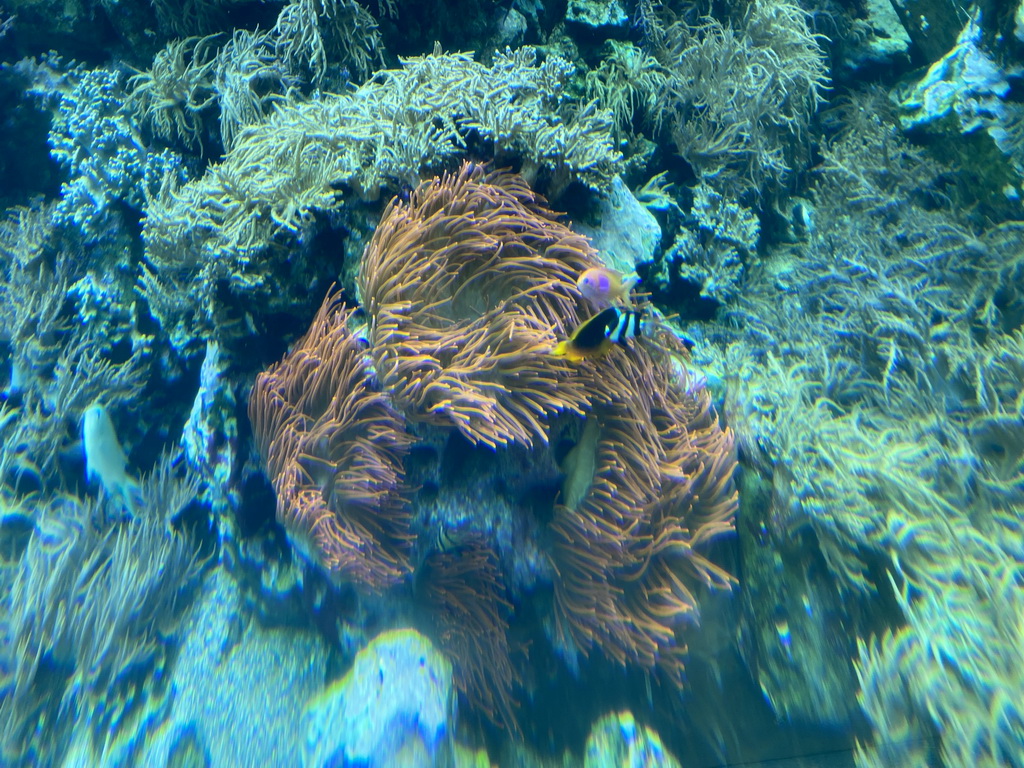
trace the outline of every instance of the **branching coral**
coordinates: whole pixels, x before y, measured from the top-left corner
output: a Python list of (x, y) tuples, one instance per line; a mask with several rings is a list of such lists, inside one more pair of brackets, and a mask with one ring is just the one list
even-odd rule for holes
[(171, 42), (155, 56), (152, 67), (147, 71), (136, 74), (129, 80), (126, 108), (138, 115), (140, 120), (150, 125), (154, 134), (165, 140), (179, 142), (192, 149), (200, 147), (204, 136), (203, 114), (215, 102), (214, 73), (217, 61), (212, 51), (214, 35), (202, 38), (191, 37)]
[(60, 351), (60, 338), (68, 331), (67, 322), (62, 313), (67, 287), (67, 264), (55, 263), (52, 245), (53, 236), (52, 205), (38, 208), (17, 208), (8, 212), (7, 220), (0, 224), (0, 256), (4, 257), (0, 279), (0, 339), (11, 345), (9, 394), (20, 391), (33, 373), (52, 370)]
[(334, 576), (342, 576), (366, 587), (382, 588), (393, 584), (409, 574), (410, 516), (402, 494), (404, 475), (402, 461), (411, 440), (405, 431), (402, 417), (393, 410), (385, 396), (374, 387), (359, 339), (346, 327), (351, 312), (341, 307), (335, 297), (328, 297), (308, 332), (285, 359), (258, 378), (250, 402), (250, 415), (262, 459), (277, 493), (278, 518), (308, 555)]
[[(145, 234), (152, 258), (158, 263), (172, 259), (169, 252), (186, 247), (193, 256), (244, 258), (267, 245), (277, 230), (296, 230), (312, 211), (333, 209), (339, 202), (336, 188), (347, 183), (365, 197), (376, 198), (382, 186), (418, 182), (422, 171), (442, 165), (462, 151), (469, 131), (474, 129), (505, 153), (515, 152), (550, 168), (566, 167), (593, 187), (605, 187), (614, 176), (619, 157), (609, 136), (610, 114), (589, 104), (573, 116), (562, 115), (563, 86), (573, 68), (557, 56), (537, 65), (533, 48), (499, 55), (490, 68), (463, 54), (435, 54), (404, 60), (401, 69), (383, 71), (348, 96), (325, 95), (304, 103), (288, 102), (264, 123), (254, 125), (226, 145), (231, 147), (223, 163), (210, 169), (206, 176), (155, 202)], [(256, 71), (271, 66), (251, 52)], [(255, 121), (243, 116), (241, 124)]]
[(220, 109), (220, 127), (221, 141), (227, 153), (241, 129), (262, 121), (271, 115), (275, 105), (285, 103), (287, 94), (301, 82), (298, 73), (278, 58), (276, 38), (269, 32), (237, 30), (218, 53), (216, 63), (215, 88)]
[[(787, 606), (784, 596), (752, 620), (758, 631), (760, 682), (781, 713), (805, 714), (821, 699), (849, 700), (859, 681), (859, 701), (876, 732), (860, 746), (860, 765), (910, 764), (923, 755), (947, 765), (1020, 763), (1019, 712), (1007, 703), (1020, 699), (1019, 654), (1021, 528), (1019, 510), (1022, 346), (1018, 282), (1021, 223), (1011, 221), (976, 233), (949, 196), (942, 169), (898, 136), (891, 108), (872, 108), (871, 94), (853, 98), (844, 130), (824, 145), (814, 192), (815, 224), (795, 253), (775, 252), (774, 261), (749, 284), (737, 313), (749, 341), (730, 349), (729, 413), (747, 455), (771, 480), (762, 509), (751, 508), (779, 549), (813, 561), (819, 566), (801, 573), (778, 592), (803, 591), (807, 604)], [(836, 640), (849, 646), (857, 635), (860, 649), (823, 662), (814, 644)], [(780, 578), (770, 564), (759, 577), (753, 567), (748, 584), (758, 599), (773, 591), (762, 582)], [(784, 653), (764, 649), (781, 648), (778, 630), (765, 620), (774, 611), (788, 619)]]
[(781, 472), (777, 489), (781, 508), (800, 509), (801, 521), (792, 520), (790, 525), (809, 524), (816, 532), (826, 560), (842, 588), (874, 592), (875, 586), (865, 579), (864, 555), (868, 552), (885, 553), (895, 548), (904, 552), (905, 570), (913, 569), (918, 578), (927, 580), (931, 558), (909, 532), (930, 518), (957, 516), (956, 506), (966, 501), (964, 481), (950, 470), (937, 477), (927, 477), (925, 468), (941, 466), (956, 448), (929, 430), (927, 420), (912, 428), (889, 423), (872, 411), (857, 411), (843, 416), (834, 415), (834, 407), (824, 400), (803, 402), (804, 423), (787, 425), (782, 442), (786, 452), (780, 459)]
[(226, 145), (230, 147), (222, 163), (212, 166), (203, 177), (185, 185), (166, 184), (149, 204), (144, 232), (148, 266), (142, 279), (142, 292), (158, 320), (171, 335), (179, 337), (225, 333), (225, 325), (218, 316), (218, 290), (249, 296), (259, 292), (272, 302), (281, 299), (267, 282), (284, 259), (281, 251), (257, 260), (272, 244), (287, 241), (307, 229), (316, 213), (339, 209), (346, 185), (362, 196), (376, 199), (383, 187), (418, 184), (421, 172), (444, 165), (464, 151), (471, 132), (494, 143), (495, 153), (516, 154), (557, 174), (573, 175), (597, 189), (609, 184), (620, 160), (610, 137), (610, 114), (592, 103), (573, 113), (563, 106), (563, 89), (572, 67), (557, 56), (536, 64), (533, 48), (500, 54), (490, 68), (474, 61), (470, 55), (437, 53), (404, 61), (400, 69), (382, 71), (347, 96), (324, 94), (310, 101), (277, 103), (273, 116), (261, 118), (279, 99), (276, 91), (261, 101), (260, 79), (284, 85), (287, 77), (266, 53), (271, 41), (238, 34), (231, 43), (248, 62), (240, 72), (227, 60), (219, 74), (233, 83), (231, 107), (221, 104)]
[(0, 227), (0, 255), (5, 262), (0, 274), (0, 338), (10, 345), (10, 376), (5, 393), (20, 396), (16, 419), (5, 448), (16, 471), (41, 487), (51, 488), (63, 486), (59, 457), (77, 442), (78, 420), (86, 406), (101, 396), (109, 406), (135, 395), (141, 390), (144, 367), (141, 348), (126, 360), (114, 361), (110, 348), (129, 334), (126, 328), (115, 327), (111, 311), (101, 319), (89, 313), (94, 307), (82, 307), (76, 323), (68, 297), (70, 283), (82, 270), (72, 251), (65, 250), (51, 219), (52, 205), (40, 208), (15, 209)]
[[(943, 169), (896, 134), (891, 113), (874, 107), (877, 97), (861, 97), (841, 112), (850, 115), (848, 128), (823, 147), (815, 188), (816, 216), (825, 224), (814, 232), (799, 257), (777, 258), (774, 286), (788, 289), (786, 320), (779, 314), (772, 320), (798, 336), (806, 330), (827, 341), (829, 361), (859, 367), (861, 383), (870, 379), (886, 395), (895, 386), (929, 389), (952, 400), (962, 394), (982, 405), (992, 401), (983, 374), (985, 354), (978, 340), (1014, 326), (1021, 316), (1012, 297), (1021, 261), (1018, 248), (1022, 226), (1012, 221), (975, 234), (967, 223), (950, 214), (947, 203), (937, 210), (932, 201), (942, 201), (945, 191), (940, 188)], [(768, 312), (774, 316), (784, 304), (772, 301)], [(743, 301), (749, 303), (760, 289), (753, 289)]]
[(669, 28), (664, 62), (670, 74), (665, 95), (669, 104), (675, 142), (681, 155), (694, 167), (702, 179), (724, 194), (755, 192), (769, 183), (779, 185), (790, 171), (796, 159), (807, 152), (800, 144), (828, 80), (825, 60), (805, 14), (797, 4), (759, 0), (750, 4), (740, 31), (728, 28), (711, 18), (694, 28), (681, 21)]
[(376, 22), (370, 12), (354, 0), (292, 0), (282, 9), (272, 33), (277, 39), (278, 57), (292, 68), (308, 67), (315, 85), (321, 82), (331, 61), (352, 67), (361, 79), (369, 74), (375, 64), (383, 63), (382, 46)]
[(898, 630), (886, 632), (880, 639), (860, 643), (858, 672), (861, 688), (859, 699), (877, 734), (873, 740), (858, 744), (857, 765), (865, 766), (909, 765), (939, 759), (943, 765), (1024, 766), (1024, 712), (1020, 704), (1024, 691), (1024, 596), (1019, 565), (961, 521), (955, 521), (955, 530), (937, 530), (929, 545), (934, 549), (932, 576), (941, 579), (941, 588), (918, 591), (905, 584), (898, 590), (899, 601), (908, 623)]
[(696, 224), (695, 229), (682, 229), (669, 251), (664, 257), (666, 270), (677, 269), (681, 278), (701, 286), (701, 295), (723, 303), (736, 297), (745, 267), (752, 262), (756, 253), (760, 230), (759, 220), (752, 211), (734, 202), (728, 201), (707, 184), (701, 183), (695, 188), (692, 216)]
[[(909, 518), (948, 515), (950, 503), (967, 504), (965, 469), (974, 463), (956, 414), (972, 403), (984, 405), (1001, 398), (989, 384), (1007, 380), (985, 364), (986, 355), (970, 327), (995, 333), (999, 319), (983, 320), (998, 272), (1013, 260), (1006, 244), (1020, 228), (1006, 224), (978, 236), (945, 212), (922, 209), (913, 196), (928, 194), (941, 170), (896, 135), (880, 110), (850, 108), (852, 125), (824, 148), (815, 197), (820, 224), (811, 234), (797, 261), (783, 258), (769, 273), (771, 289), (763, 282), (753, 285), (741, 303), (758, 309), (744, 315), (749, 332), (769, 337), (780, 356), (757, 352), (757, 387), (743, 381), (750, 363), (738, 361), (731, 417), (746, 428), (749, 455), (766, 467), (775, 464), (780, 513), (794, 526), (793, 513), (804, 510), (842, 589), (872, 590), (864, 578), (864, 551), (885, 552), (889, 514)], [(752, 402), (755, 389), (772, 402), (768, 407)], [(780, 289), (783, 298), (765, 301), (763, 291)]]
[(603, 60), (600, 66), (587, 74), (585, 83), (588, 98), (595, 99), (613, 113), (617, 134), (621, 137), (632, 136), (634, 131), (652, 119), (659, 109), (658, 97), (663, 90), (667, 79), (666, 72), (656, 59), (631, 43), (608, 40), (610, 52)]
[(67, 170), (69, 177), (62, 187), (62, 194), (55, 211), (56, 220), (63, 224), (77, 226), (89, 241), (97, 239), (104, 233), (104, 227), (119, 202), (141, 209), (147, 194), (156, 190), (164, 176), (172, 176), (183, 182), (185, 176), (182, 158), (170, 150), (150, 151), (139, 135), (126, 106), (127, 99), (120, 76), (111, 70), (74, 67), (64, 75), (63, 90), (56, 95), (44, 87), (49, 84), (40, 67), (40, 94), (52, 101), (53, 118), (49, 138), (53, 158)]

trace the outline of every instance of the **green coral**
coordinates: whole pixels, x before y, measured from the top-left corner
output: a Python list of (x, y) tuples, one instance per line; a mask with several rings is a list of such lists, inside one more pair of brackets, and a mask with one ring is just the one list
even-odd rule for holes
[[(5, 395), (18, 397), (19, 406), (5, 441), (6, 462), (13, 474), (45, 489), (64, 487), (67, 481), (59, 458), (77, 443), (78, 420), (85, 408), (101, 395), (109, 405), (138, 395), (145, 370), (145, 340), (137, 334), (124, 300), (125, 286), (112, 269), (99, 279), (99, 270), (88, 270), (75, 249), (57, 235), (52, 205), (13, 209), (0, 229), (0, 336), (9, 346), (9, 377)], [(117, 344), (135, 348), (127, 360), (112, 351)]]
[[(859, 747), (860, 765), (910, 765), (923, 755), (944, 765), (1020, 764), (1016, 712), (1006, 704), (1020, 698), (1019, 664), (1020, 562), (1024, 552), (1020, 526), (1022, 401), (1017, 383), (1024, 372), (1019, 288), (1021, 221), (975, 230), (940, 191), (944, 170), (900, 137), (892, 109), (874, 105), (869, 93), (849, 104), (847, 128), (824, 146), (813, 193), (815, 216), (804, 243), (774, 247), (750, 280), (731, 318), (742, 325), (744, 341), (729, 348), (727, 412), (748, 461), (765, 474), (770, 490), (752, 512), (780, 558), (801, 557), (803, 568), (749, 570), (747, 585), (752, 594), (781, 601), (754, 612), (759, 681), (778, 709), (793, 717), (822, 712), (821, 699), (850, 701), (859, 681), (861, 704), (876, 732)], [(861, 641), (823, 669), (818, 647), (852, 642)], [(790, 592), (803, 595), (804, 608), (784, 602)], [(763, 585), (789, 579), (783, 589)], [(998, 701), (996, 717), (985, 707)]]
[(272, 114), (276, 106), (286, 104), (288, 95), (301, 84), (300, 74), (277, 56), (277, 38), (269, 32), (236, 30), (230, 39), (218, 53), (215, 80), (215, 88), (220, 109), (220, 135), (225, 154), (229, 152), (243, 128), (262, 122)]
[(678, 152), (691, 164), (702, 179), (723, 193), (736, 195), (783, 183), (795, 166), (806, 161), (805, 136), (813, 113), (821, 101), (828, 81), (826, 61), (820, 43), (822, 39), (811, 31), (809, 18), (799, 6), (791, 3), (757, 0), (750, 4), (740, 28), (733, 29), (710, 17), (694, 27), (681, 21), (669, 27), (661, 58), (670, 75), (663, 95), (667, 117)]
[(611, 115), (592, 102), (570, 114), (564, 107), (564, 88), (573, 66), (556, 56), (538, 64), (532, 47), (497, 55), (491, 67), (475, 62), (470, 55), (440, 53), (404, 60), (400, 69), (381, 71), (349, 95), (324, 94), (307, 101), (292, 100), (278, 105), (271, 117), (242, 128), (221, 163), (211, 166), (203, 177), (180, 186), (168, 184), (149, 205), (144, 232), (148, 266), (142, 278), (142, 290), (155, 317), (178, 338), (213, 332), (219, 323), (216, 293), (222, 284), (238, 295), (279, 290), (266, 282), (276, 267), (256, 258), (273, 243), (305, 231), (316, 213), (339, 210), (346, 186), (364, 198), (375, 199), (383, 189), (416, 184), (422, 172), (448, 163), (464, 153), (471, 132), (493, 143), (495, 156), (517, 155), (536, 168), (548, 170), (554, 178), (570, 175), (597, 189), (610, 185), (620, 158), (611, 141)]
[(907, 624), (859, 646), (858, 673), (861, 686), (859, 700), (876, 732), (875, 740), (858, 745), (857, 766), (875, 766), (940, 764), (948, 766), (1024, 766), (1024, 714), (1020, 703), (1024, 697), (1024, 593), (1020, 585), (1020, 564), (960, 520), (947, 525), (938, 520), (911, 535), (916, 539), (927, 538), (936, 568), (930, 575), (935, 587), (921, 591), (904, 586), (897, 591)]
[(382, 45), (376, 22), (370, 12), (354, 0), (292, 0), (283, 7), (271, 34), (276, 40), (278, 57), (292, 70), (309, 69), (313, 84), (321, 84), (331, 63), (350, 66), (360, 78), (366, 78), (377, 64), (383, 64)]
[(635, 130), (645, 125), (653, 127), (659, 118), (659, 97), (667, 80), (667, 73), (658, 60), (632, 43), (609, 40), (607, 44), (608, 53), (597, 68), (586, 75), (585, 84), (587, 98), (596, 101), (612, 111), (617, 136), (622, 137), (632, 136)]
[(204, 122), (216, 97), (213, 84), (216, 59), (212, 50), (213, 36), (201, 38), (194, 37), (173, 41), (156, 54), (151, 69), (134, 75), (129, 81), (126, 108), (138, 116), (141, 123), (148, 126), (154, 135), (164, 140), (180, 144), (190, 149), (200, 148), (205, 134)]

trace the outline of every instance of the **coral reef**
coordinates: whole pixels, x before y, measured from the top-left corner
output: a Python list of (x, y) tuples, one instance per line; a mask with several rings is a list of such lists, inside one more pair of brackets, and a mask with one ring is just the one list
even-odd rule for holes
[(682, 22), (668, 28), (662, 61), (668, 72), (665, 95), (668, 108), (660, 119), (669, 122), (678, 152), (693, 166), (699, 177), (722, 194), (740, 196), (783, 184), (797, 162), (807, 154), (806, 136), (811, 116), (822, 100), (828, 77), (819, 39), (812, 33), (806, 14), (794, 3), (759, 0), (748, 5), (740, 29), (733, 29), (710, 17), (694, 27)]
[[(753, 763), (827, 750), (860, 765), (1024, 765), (1021, 662), (1024, 466), (1023, 3), (867, 0), (749, 1), (544, 0), (11, 0), (0, 15), (0, 307), (0, 760), (5, 765), (284, 765), (305, 752), (327, 763), (383, 722), (366, 713), (307, 731), (302, 705), (365, 662), (372, 639), (411, 626), (446, 658), (444, 708), (401, 711), (435, 725), (405, 756), (458, 764)], [(595, 312), (575, 284), (582, 271), (600, 266), (637, 274), (640, 338), (574, 364), (549, 353)]]
[(126, 105), (127, 98), (119, 75), (109, 70), (76, 68), (65, 74), (63, 87), (60, 91), (40, 90), (41, 95), (55, 102), (49, 140), (53, 157), (68, 171), (70, 178), (62, 187), (61, 198), (54, 211), (55, 223), (80, 227), (88, 242), (103, 235), (118, 202), (140, 210), (147, 195), (155, 192), (162, 180), (173, 178), (184, 182), (185, 175), (181, 157), (170, 150), (156, 151), (148, 149), (142, 140)]
[(639, 127), (653, 127), (659, 107), (659, 96), (663, 91), (669, 76), (657, 59), (632, 43), (609, 40), (609, 54), (603, 58), (599, 67), (587, 73), (585, 83), (588, 98), (598, 101), (612, 111), (617, 135), (621, 137), (630, 136)]
[(138, 517), (125, 519), (116, 505), (102, 501), (84, 505), (70, 498), (42, 512), (35, 522), (35, 531), (3, 607), (10, 640), (4, 651), (11, 664), (10, 677), (3, 680), (0, 721), (5, 761), (50, 765), (67, 747), (75, 717), (89, 718), (92, 748), (102, 750), (106, 734), (135, 719), (139, 703), (146, 699), (145, 682), (147, 672), (166, 666), (171, 652), (168, 641), (179, 615), (176, 607), (195, 584), (202, 566), (183, 537), (170, 527), (170, 520), (193, 500), (197, 487), (193, 478), (177, 478), (169, 457), (142, 483)]
[(333, 66), (349, 66), (363, 79), (372, 72), (374, 65), (383, 63), (380, 37), (375, 19), (364, 7), (354, 0), (291, 0), (282, 10), (270, 35), (276, 38), (277, 54), (290, 70), (309, 69), (313, 84), (319, 84), (326, 74), (329, 60)]
[[(895, 114), (867, 98), (851, 105), (848, 127), (826, 146), (814, 191), (815, 224), (796, 259), (785, 258), (785, 248), (750, 287), (737, 313), (748, 333), (774, 343), (751, 359), (749, 346), (733, 346), (728, 413), (746, 457), (772, 480), (761, 508), (750, 508), (774, 546), (776, 563), (792, 556), (814, 564), (805, 571), (769, 565), (748, 572), (748, 588), (761, 599), (777, 592), (757, 585), (785, 574), (791, 583), (775, 601), (749, 600), (759, 630), (754, 642), (761, 683), (778, 710), (800, 717), (827, 712), (840, 723), (851, 714), (822, 701), (847, 702), (855, 692), (874, 729), (873, 738), (860, 742), (858, 764), (866, 766), (937, 760), (943, 765), (1019, 763), (1018, 729), (1012, 708), (992, 717), (990, 704), (1018, 697), (1019, 679), (1008, 671), (1016, 662), (1021, 540), (1013, 507), (1020, 455), (1005, 428), (1020, 421), (1020, 394), (1003, 387), (1018, 364), (1020, 311), (1014, 282), (1019, 271), (1020, 222), (1008, 222), (975, 232), (939, 191), (944, 170), (898, 136)], [(813, 648), (828, 642), (846, 652), (824, 661)], [(829, 682), (833, 689), (795, 682), (802, 675)], [(785, 602), (788, 591), (802, 594), (802, 604)], [(768, 301), (782, 288), (786, 301)]]
[(983, 41), (982, 11), (979, 7), (970, 17), (957, 38), (955, 46), (944, 56), (933, 64), (923, 78), (902, 94), (900, 121), (907, 130), (923, 130), (941, 137), (947, 134), (970, 134), (984, 130), (997, 150), (1006, 156), (1006, 168), (1000, 169), (998, 155), (979, 141), (975, 159), (965, 158), (965, 166), (981, 165), (975, 172), (982, 181), (1001, 191), (1008, 183), (1019, 187), (1024, 170), (1024, 111), (1017, 100), (1010, 97), (1011, 81), (1020, 74), (1020, 70), (1003, 69)]
[(0, 315), (0, 336), (8, 346), (8, 385), (3, 393), (17, 405), (17, 413), (4, 446), (13, 475), (0, 480), (50, 490), (61, 489), (67, 482), (60, 460), (78, 440), (80, 420), (86, 408), (100, 399), (111, 409), (140, 393), (147, 366), (142, 343), (128, 355), (113, 353), (116, 345), (131, 343), (135, 330), (118, 298), (123, 287), (111, 280), (111, 296), (102, 296), (85, 286), (97, 287), (76, 257), (78, 249), (59, 233), (53, 206), (13, 209), (0, 228), (0, 253), (4, 260), (0, 281), (0, 295), (3, 299)]
[(217, 60), (213, 52), (214, 35), (201, 38), (193, 37), (174, 41), (156, 54), (151, 68), (135, 75), (128, 81), (126, 107), (131, 113), (139, 115), (140, 124), (149, 128), (155, 136), (163, 140), (181, 144), (187, 149), (200, 149), (207, 132), (204, 121), (210, 118), (211, 107), (215, 100), (214, 77)]
[[(461, 154), (471, 134), (492, 143), (495, 156), (515, 155), (554, 174), (577, 178), (598, 189), (608, 186), (615, 174), (620, 154), (611, 146), (609, 113), (592, 103), (571, 114), (562, 111), (565, 83), (573, 68), (567, 61), (553, 56), (538, 64), (532, 47), (497, 55), (490, 68), (463, 54), (433, 54), (404, 60), (400, 69), (382, 71), (349, 95), (324, 94), (315, 100), (284, 100), (267, 119), (240, 129), (223, 161), (210, 167), (204, 176), (181, 186), (167, 182), (147, 211), (144, 234), (148, 267), (142, 279), (144, 296), (163, 327), (185, 347), (196, 333), (185, 329), (207, 327), (207, 334), (222, 333), (230, 325), (220, 317), (216, 286), (246, 297), (260, 296), (279, 304), (283, 299), (271, 287), (275, 273), (286, 270), (284, 251), (270, 247), (309, 231), (316, 213), (338, 210), (344, 202), (343, 185), (362, 197), (375, 200), (383, 189), (417, 184), (422, 173), (445, 165)], [(262, 113), (266, 108), (258, 103), (247, 110)], [(235, 48), (242, 51), (241, 38), (236, 37)]]
[[(700, 553), (710, 541), (731, 530), (736, 501), (731, 479), (735, 459), (730, 434), (719, 426), (706, 391), (690, 386), (678, 359), (686, 353), (671, 334), (657, 331), (648, 343), (598, 362), (572, 366), (548, 353), (590, 310), (575, 285), (579, 273), (599, 262), (585, 240), (558, 222), (520, 177), (467, 165), (458, 173), (423, 183), (406, 202), (393, 200), (364, 255), (359, 283), (368, 316), (367, 351), (348, 327), (350, 313), (329, 296), (305, 340), (258, 383), (249, 408), (268, 473), (278, 490), (278, 516), (318, 563), (349, 578), (377, 588), (398, 582), (411, 562), (423, 560), (415, 580), (456, 668), (456, 683), (479, 711), (511, 729), (516, 725), (511, 703), (514, 673), (505, 634), (512, 606), (508, 574), (523, 545), (511, 549), (485, 514), (456, 505), (456, 519), (423, 502), (406, 507), (398, 489), (412, 428), (425, 444), (459, 438), (508, 457), (500, 475), (543, 472), (554, 431), (570, 430), (584, 416), (587, 424), (569, 480), (575, 490), (557, 505), (545, 534), (555, 594), (554, 640), (568, 658), (597, 649), (619, 664), (664, 671), (679, 685), (685, 646), (675, 631), (697, 618), (694, 584), (728, 590), (732, 577)], [(414, 560), (405, 555), (407, 515), (428, 528)], [(543, 535), (534, 519), (524, 533), (531, 540)], [(358, 472), (350, 471), (353, 455), (361, 461)]]
[(658, 276), (660, 283), (669, 284), (676, 277), (699, 286), (701, 295), (723, 304), (737, 298), (745, 269), (755, 262), (760, 231), (760, 224), (754, 212), (735, 202), (730, 201), (703, 182), (695, 188), (691, 213), (695, 226), (681, 229), (670, 249), (662, 256), (662, 271)]

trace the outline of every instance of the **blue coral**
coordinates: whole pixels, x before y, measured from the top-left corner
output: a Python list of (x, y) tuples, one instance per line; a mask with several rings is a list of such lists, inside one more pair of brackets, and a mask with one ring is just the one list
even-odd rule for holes
[(61, 197), (54, 214), (57, 223), (79, 228), (89, 241), (98, 238), (117, 203), (123, 203), (132, 208), (141, 209), (148, 194), (155, 192), (168, 173), (183, 182), (186, 176), (181, 156), (167, 149), (159, 151), (148, 148), (134, 126), (137, 122), (125, 107), (125, 95), (118, 73), (107, 69), (86, 70), (78, 66), (69, 73), (55, 105), (49, 137), (51, 155), (69, 174), (62, 186)]

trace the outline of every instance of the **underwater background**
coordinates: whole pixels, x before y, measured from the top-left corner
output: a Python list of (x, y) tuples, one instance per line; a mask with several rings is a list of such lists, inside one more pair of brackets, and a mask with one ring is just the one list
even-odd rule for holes
[(2, 0), (0, 10), (0, 729), (0, 766), (476, 766), (1024, 766), (1024, 0), (111, 0)]

